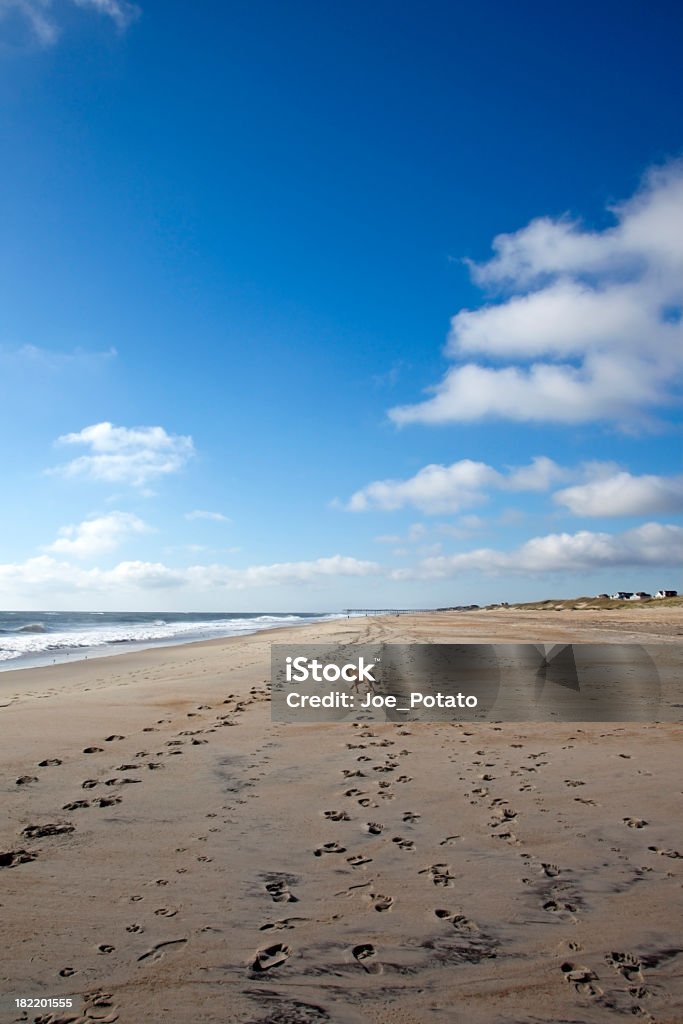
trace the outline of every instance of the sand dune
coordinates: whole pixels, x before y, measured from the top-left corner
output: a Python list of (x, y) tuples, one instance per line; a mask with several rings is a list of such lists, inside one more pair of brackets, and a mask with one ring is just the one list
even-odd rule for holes
[[(647, 724), (396, 724), (345, 722), (322, 726), (271, 723), (269, 710), (269, 635), (258, 635), (0, 675), (3, 807), (0, 842), (3, 1013), (12, 1021), (248, 1022), (252, 1024), (351, 1024), (600, 1022), (635, 1018), (655, 1024), (679, 1024), (683, 1019), (683, 785), (682, 726)], [(489, 612), (346, 620), (289, 631), (286, 640), (373, 641), (616, 641), (680, 643), (683, 615), (675, 608), (602, 613)], [(72, 996), (74, 1010), (16, 1009), (13, 999)]]

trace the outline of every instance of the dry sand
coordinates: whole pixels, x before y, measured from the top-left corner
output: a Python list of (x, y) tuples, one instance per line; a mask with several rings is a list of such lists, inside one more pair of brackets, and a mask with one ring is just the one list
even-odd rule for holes
[[(318, 726), (272, 724), (268, 696), (270, 643), (287, 641), (654, 641), (681, 644), (682, 610), (641, 608), (608, 613), (488, 612), (352, 620), (0, 675), (2, 746), (0, 853), (3, 1011), (9, 1021), (236, 1022), (255, 1024), (442, 1024), (574, 1024), (630, 1019), (669, 1024), (683, 1022), (683, 788), (682, 725), (581, 725), (341, 724)], [(13, 998), (70, 996), (85, 996), (83, 1011), (15, 1010)]]

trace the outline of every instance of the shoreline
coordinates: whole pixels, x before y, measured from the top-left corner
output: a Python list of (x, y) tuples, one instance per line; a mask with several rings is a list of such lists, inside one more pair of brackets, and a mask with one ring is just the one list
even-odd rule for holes
[[(510, 642), (517, 640), (519, 626), (527, 626), (532, 623), (543, 631), (519, 642), (558, 642), (566, 633), (567, 625), (572, 632), (586, 629), (591, 633), (599, 622), (600, 642), (604, 642), (611, 634), (621, 634), (620, 621), (636, 628), (630, 637), (643, 638), (642, 642), (671, 643), (681, 642), (675, 637), (683, 637), (683, 605), (665, 605), (651, 604), (612, 608), (606, 612), (600, 609), (557, 607), (549, 617), (547, 608), (532, 606), (485, 607), (475, 610), (444, 609), (401, 612), (397, 617), (388, 612), (375, 615), (353, 615), (349, 618), (343, 613), (327, 613), (326, 618), (276, 625), (219, 636), (190, 639), (174, 639), (155, 641), (123, 641), (119, 644), (88, 648), (74, 648), (50, 662), (51, 654), (26, 655), (0, 662), (0, 688), (4, 676), (11, 673), (42, 670), (86, 661), (91, 662), (139, 654), (143, 652), (227, 642), (257, 635), (302, 629), (345, 621), (372, 621), (398, 618), (402, 622), (415, 619), (419, 622), (435, 619), (444, 625), (473, 623), (471, 642), (497, 642), (504, 638)], [(653, 625), (663, 624), (664, 628), (653, 634), (642, 629), (648, 622)], [(457, 642), (467, 642), (467, 631), (456, 636)], [(494, 629), (482, 631), (482, 616)], [(667, 626), (679, 625), (673, 636)], [(505, 628), (509, 623), (513, 631), (509, 636)]]
[(246, 629), (221, 635), (199, 637), (195, 639), (178, 637), (146, 640), (119, 640), (98, 645), (85, 646), (62, 647), (54, 651), (42, 651), (38, 653), (23, 654), (0, 661), (0, 673), (42, 668), (62, 664), (71, 664), (81, 661), (112, 657), (127, 653), (138, 653), (144, 650), (178, 646), (206, 642), (210, 640), (224, 640), (233, 637), (242, 637), (270, 630), (290, 629), (300, 625), (312, 625), (318, 622), (333, 621), (343, 617), (342, 613), (326, 613), (319, 619), (312, 615), (310, 619), (294, 623), (284, 621), (278, 625), (274, 623), (265, 627)]
[[(510, 1019), (579, 1019), (586, 1024), (601, 1024), (610, 1013), (652, 1015), (658, 1024), (674, 1024), (683, 1017), (683, 962), (678, 935), (683, 903), (683, 852), (680, 835), (683, 724), (625, 723), (389, 723), (281, 724), (269, 718), (270, 645), (281, 629), (3, 674), (16, 695), (1, 711), (0, 791), (7, 810), (0, 821), (4, 948), (0, 988), (7, 996), (82, 997), (90, 1018), (135, 1022), (250, 1024), (289, 1020), (309, 1024), (452, 1024), (455, 1006), (469, 1024), (495, 1024)], [(656, 640), (678, 645), (683, 615), (641, 615), (617, 619), (566, 613), (556, 618), (501, 612), (366, 617), (293, 627), (297, 642), (403, 642)]]

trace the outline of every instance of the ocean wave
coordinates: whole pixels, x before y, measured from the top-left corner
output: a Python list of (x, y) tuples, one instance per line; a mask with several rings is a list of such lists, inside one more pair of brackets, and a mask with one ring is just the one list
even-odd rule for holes
[(51, 660), (66, 661), (70, 655), (78, 659), (90, 652), (103, 653), (108, 649), (133, 645), (140, 647), (172, 644), (248, 634), (262, 631), (335, 618), (335, 614), (266, 613), (262, 614), (235, 613), (234, 617), (215, 618), (209, 614), (204, 618), (147, 618), (123, 614), (115, 617), (113, 613), (105, 613), (102, 620), (95, 622), (91, 613), (77, 621), (75, 613), (68, 613), (62, 622), (53, 622), (49, 631), (40, 623), (28, 623), (3, 632), (0, 660), (4, 667), (18, 659), (35, 664)]

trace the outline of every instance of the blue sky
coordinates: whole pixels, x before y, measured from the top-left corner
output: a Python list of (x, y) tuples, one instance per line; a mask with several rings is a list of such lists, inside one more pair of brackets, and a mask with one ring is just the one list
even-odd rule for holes
[(681, 554), (680, 382), (683, 347), (683, 151), (680, 6), (673, 3), (359, 3), (186, 3), (112, 0), (0, 0), (0, 434), (4, 456), (0, 533), (0, 607), (13, 608), (235, 610), (444, 605), (679, 586)]

